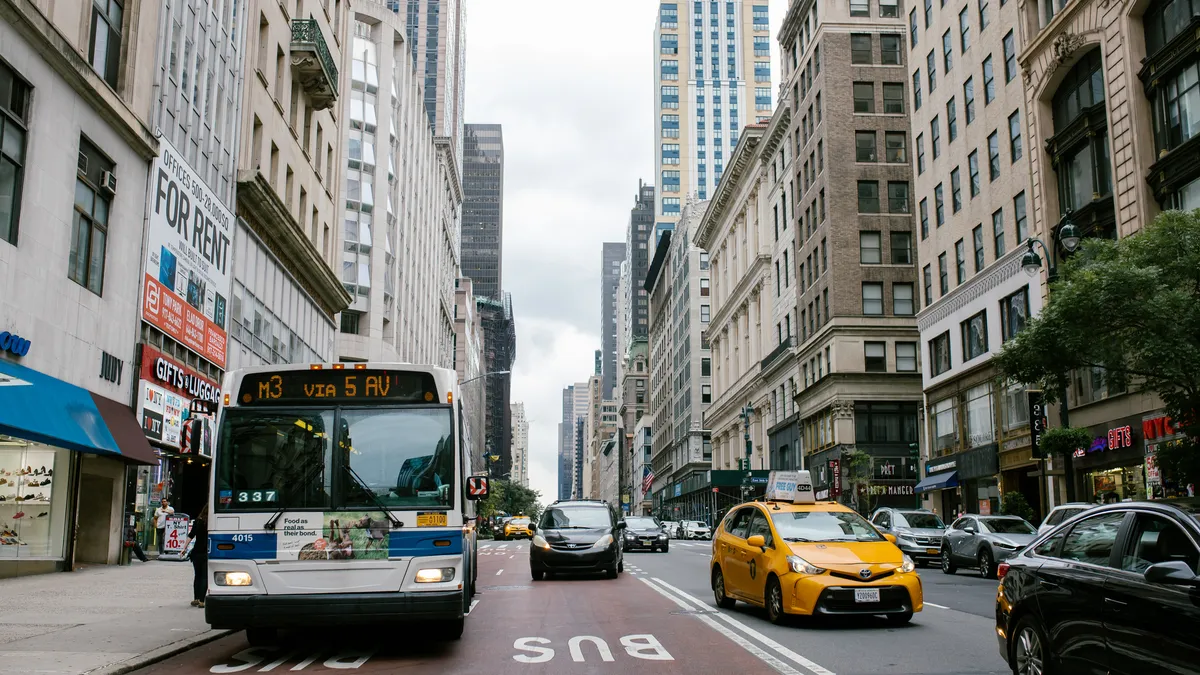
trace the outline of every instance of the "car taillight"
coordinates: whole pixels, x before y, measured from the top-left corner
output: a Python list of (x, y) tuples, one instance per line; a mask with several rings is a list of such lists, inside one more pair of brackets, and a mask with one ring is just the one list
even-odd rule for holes
[(1003, 579), (1007, 573), (1010, 566), (1008, 562), (1002, 562), (998, 564), (996, 574), (997, 572), (997, 579)]

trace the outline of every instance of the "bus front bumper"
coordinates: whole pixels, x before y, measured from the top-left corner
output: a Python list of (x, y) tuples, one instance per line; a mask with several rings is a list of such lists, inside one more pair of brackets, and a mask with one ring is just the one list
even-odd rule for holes
[(449, 591), (377, 593), (354, 593), (307, 595), (208, 595), (205, 601), (205, 620), (215, 629), (272, 628), (336, 625), (356, 625), (395, 622), (462, 619), (464, 615), (462, 590)]

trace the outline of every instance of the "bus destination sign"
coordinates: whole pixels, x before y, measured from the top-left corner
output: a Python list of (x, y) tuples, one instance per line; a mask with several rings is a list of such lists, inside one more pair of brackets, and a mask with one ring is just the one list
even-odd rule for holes
[(374, 403), (439, 403), (438, 391), (433, 376), (427, 373), (382, 370), (348, 369), (327, 370), (323, 369), (254, 373), (244, 375), (236, 403), (243, 406), (326, 405)]

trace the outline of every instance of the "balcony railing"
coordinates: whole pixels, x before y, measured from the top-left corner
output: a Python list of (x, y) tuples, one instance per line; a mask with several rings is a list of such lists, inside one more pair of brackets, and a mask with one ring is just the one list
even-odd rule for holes
[(793, 345), (794, 339), (792, 336), (788, 336), (769, 354), (761, 361), (761, 369), (765, 371), (776, 360), (782, 355), (788, 352)]
[(291, 51), (293, 72), (311, 99), (315, 109), (322, 110), (331, 107), (337, 99), (338, 89), (338, 69), (325, 41), (319, 25), (315, 19), (294, 19), (292, 23)]

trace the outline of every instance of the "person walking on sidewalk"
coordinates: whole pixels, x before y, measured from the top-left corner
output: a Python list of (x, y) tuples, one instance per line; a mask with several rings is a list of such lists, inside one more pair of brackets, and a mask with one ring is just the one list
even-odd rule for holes
[(207, 528), (208, 508), (206, 504), (200, 511), (192, 523), (185, 548), (194, 540), (195, 544), (189, 556), (194, 570), (194, 582), (193, 586), (194, 598), (190, 605), (203, 608), (207, 589), (207, 575), (208, 533)]
[(157, 548), (160, 555), (163, 553), (165, 541), (165, 530), (167, 517), (175, 513), (174, 508), (170, 506), (168, 500), (164, 498), (161, 502), (161, 506), (155, 509), (155, 525), (157, 532)]

